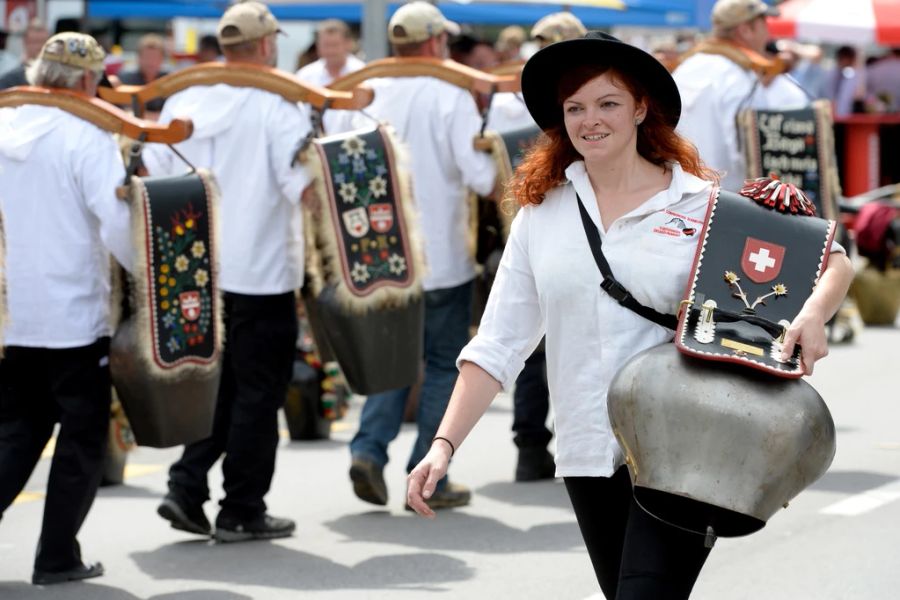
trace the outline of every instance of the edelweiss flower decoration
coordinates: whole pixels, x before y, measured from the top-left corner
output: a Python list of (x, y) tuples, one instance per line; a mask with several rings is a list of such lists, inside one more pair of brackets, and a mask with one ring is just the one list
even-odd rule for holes
[(379, 198), (387, 194), (387, 181), (380, 175), (379, 175), (369, 181), (368, 186), (369, 190), (374, 198)]
[(405, 271), (407, 267), (405, 258), (395, 253), (388, 259), (390, 272), (396, 275), (401, 275)]
[(724, 279), (730, 287), (734, 288), (733, 296), (742, 300), (745, 306), (749, 310), (753, 310), (760, 304), (765, 306), (765, 300), (773, 296), (776, 298), (788, 295), (788, 290), (785, 284), (779, 283), (772, 286), (771, 292), (759, 297), (750, 305), (746, 294), (740, 286), (740, 279), (734, 271), (725, 271), (724, 275)]
[(354, 136), (348, 138), (342, 142), (341, 147), (347, 155), (348, 155), (352, 158), (358, 158), (362, 157), (366, 149), (366, 142), (358, 136)]
[(365, 283), (370, 277), (369, 271), (367, 266), (358, 262), (355, 262), (351, 272), (351, 276), (353, 280), (358, 283)]

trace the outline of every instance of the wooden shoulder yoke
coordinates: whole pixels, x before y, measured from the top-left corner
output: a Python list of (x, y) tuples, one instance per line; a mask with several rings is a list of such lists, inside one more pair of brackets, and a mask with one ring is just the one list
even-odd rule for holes
[(426, 57), (405, 57), (403, 58), (389, 58), (372, 61), (359, 70), (337, 79), (328, 86), (332, 89), (343, 91), (353, 89), (365, 80), (382, 77), (406, 77), (431, 76), (468, 90), (481, 93), (502, 92), (517, 92), (521, 90), (521, 84), (518, 76), (506, 75), (492, 75), (467, 66), (452, 60)]
[(340, 91), (323, 88), (302, 82), (293, 76), (270, 67), (247, 63), (204, 63), (183, 69), (155, 80), (143, 86), (121, 85), (114, 88), (101, 87), (99, 92), (102, 98), (115, 104), (131, 105), (134, 98), (142, 106), (151, 100), (169, 96), (179, 91), (193, 86), (225, 84), (241, 87), (251, 87), (265, 90), (279, 95), (289, 101), (307, 103), (317, 108), (322, 108), (327, 104), (330, 109), (360, 110), (372, 102), (373, 91), (363, 88), (351, 89), (356, 86)]
[(115, 106), (97, 98), (90, 97), (76, 91), (30, 86), (19, 86), (0, 92), (0, 107), (15, 107), (30, 104), (57, 107), (112, 133), (120, 134), (136, 140), (143, 135), (146, 142), (170, 144), (178, 143), (190, 137), (193, 127), (190, 120), (176, 119), (165, 126), (135, 118)]

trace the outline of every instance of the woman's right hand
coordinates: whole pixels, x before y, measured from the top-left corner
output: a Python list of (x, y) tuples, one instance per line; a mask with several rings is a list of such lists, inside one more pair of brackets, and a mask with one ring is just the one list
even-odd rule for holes
[(428, 518), (434, 518), (436, 513), (428, 506), (427, 501), (433, 494), (439, 481), (446, 475), (452, 451), (447, 443), (437, 440), (426, 455), (408, 476), (407, 504), (419, 515)]

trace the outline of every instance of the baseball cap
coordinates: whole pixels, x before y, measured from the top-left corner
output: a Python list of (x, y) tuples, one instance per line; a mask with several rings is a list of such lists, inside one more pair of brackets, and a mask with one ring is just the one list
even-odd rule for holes
[(760, 0), (718, 0), (713, 7), (711, 16), (713, 27), (720, 30), (733, 28), (740, 24), (754, 19), (762, 15), (771, 16), (778, 16), (780, 11)]
[(388, 25), (388, 37), (390, 42), (396, 44), (402, 44), (422, 42), (436, 36), (445, 31), (452, 35), (457, 35), (461, 32), (458, 23), (447, 20), (441, 12), (434, 5), (421, 1), (416, 1), (401, 6), (392, 16)]
[(525, 30), (521, 27), (514, 24), (503, 29), (499, 34), (494, 48), (499, 51), (506, 51), (513, 47), (521, 46), (526, 40), (526, 35)]
[(106, 53), (97, 41), (89, 35), (76, 32), (63, 32), (50, 37), (43, 46), (39, 58), (40, 60), (56, 62), (79, 68), (97, 71), (103, 70)]
[(219, 22), (217, 30), (217, 37), (220, 44), (226, 46), (260, 39), (271, 34), (281, 32), (277, 21), (265, 4), (253, 1), (248, 1), (233, 5), (224, 13)]
[(531, 34), (532, 38), (544, 40), (551, 43), (583, 37), (587, 32), (587, 30), (580, 20), (570, 12), (557, 12), (545, 16), (536, 23), (532, 29)]

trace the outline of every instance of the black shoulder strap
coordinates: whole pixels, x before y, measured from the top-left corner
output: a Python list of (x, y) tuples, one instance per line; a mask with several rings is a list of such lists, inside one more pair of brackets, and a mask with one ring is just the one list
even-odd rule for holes
[(669, 329), (675, 330), (677, 326), (677, 319), (675, 315), (663, 314), (638, 302), (621, 283), (616, 280), (602, 251), (602, 243), (598, 229), (591, 220), (578, 194), (576, 193), (580, 213), (585, 232), (594, 258), (599, 270), (604, 278), (601, 284), (601, 288), (622, 306), (655, 323)]

